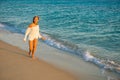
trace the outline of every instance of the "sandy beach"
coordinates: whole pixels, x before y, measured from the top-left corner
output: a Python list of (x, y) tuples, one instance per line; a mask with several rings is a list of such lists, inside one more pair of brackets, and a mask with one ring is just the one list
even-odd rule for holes
[(116, 78), (116, 74), (110, 73), (106, 71), (102, 70), (96, 66), (90, 63), (84, 61), (83, 59), (66, 52), (55, 48), (47, 45), (44, 42), (40, 41), (39, 41), (36, 53), (35, 52), (35, 56), (38, 59), (32, 60), (32, 58), (27, 55), (28, 47), (28, 42), (29, 41), (25, 42), (23, 40), (24, 35), (18, 33), (14, 33), (4, 29), (0, 29), (0, 62), (1, 60), (0, 69), (0, 80), (21, 80), (33, 80), (31, 79), (38, 80), (36, 79), (41, 80), (107, 80), (111, 78), (112, 80), (115, 76), (116, 79), (114, 80), (119, 80), (119, 74)]
[[(0, 80), (120, 80), (120, 13), (120, 0), (0, 0)], [(33, 47), (37, 49), (34, 54), (35, 59), (33, 61), (31, 56), (28, 55), (29, 49), (29, 40), (34, 40), (32, 39), (39, 37), (38, 42), (36, 47)], [(47, 39), (40, 38), (40, 35)], [(24, 33), (28, 33), (28, 37), (26, 34)]]
[(41, 60), (35, 59), (36, 60), (32, 60), (32, 58), (27, 55), (27, 52), (22, 50), (17, 47), (13, 46), (2, 41), (0, 41), (0, 64), (1, 62), (0, 67), (0, 80), (76, 80), (74, 76), (73, 76), (69, 73), (59, 69)]

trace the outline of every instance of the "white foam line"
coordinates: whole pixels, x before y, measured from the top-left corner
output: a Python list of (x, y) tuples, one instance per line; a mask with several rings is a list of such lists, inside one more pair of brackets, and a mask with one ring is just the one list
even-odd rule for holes
[(5, 25), (4, 25), (1, 23), (0, 22), (0, 27), (5, 27)]
[[(84, 60), (90, 62), (91, 62), (97, 65), (101, 68), (109, 70), (114, 71), (120, 74), (120, 65), (117, 65), (115, 62), (111, 61), (108, 60), (107, 62), (109, 62), (106, 64), (100, 60), (91, 55), (90, 52), (86, 51), (85, 55), (84, 53), (83, 56)], [(118, 67), (113, 67), (112, 64), (116, 65)], [(111, 65), (109, 64), (108, 63), (111, 63)]]

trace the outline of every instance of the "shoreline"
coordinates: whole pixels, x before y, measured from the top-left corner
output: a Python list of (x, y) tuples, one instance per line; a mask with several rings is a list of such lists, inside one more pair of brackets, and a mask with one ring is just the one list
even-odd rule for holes
[[(119, 75), (116, 77), (116, 74), (110, 72), (105, 70), (102, 70), (96, 66), (88, 62), (85, 62), (83, 59), (76, 56), (63, 51), (57, 49), (49, 46), (44, 43), (41, 41), (39, 41), (36, 53), (35, 54), (38, 58), (39, 59), (44, 61), (54, 66), (55, 67), (67, 72), (73, 75), (79, 80), (107, 80), (110, 78), (110, 79), (114, 78), (115, 80), (119, 80), (120, 78), (116, 78), (118, 77), (119, 77)], [(15, 46), (25, 51), (28, 51), (28, 42), (24, 43), (23, 38), (24, 36), (21, 34), (17, 33), (13, 33), (7, 30), (0, 30), (0, 40), (1, 40), (13, 46)]]
[(1, 52), (0, 57), (0, 79), (3, 80), (8, 80), (6, 79), (13, 80), (34, 80), (32, 79), (37, 80), (49, 80), (47, 79), (52, 80), (77, 80), (74, 76), (67, 72), (55, 67), (50, 64), (46, 63), (45, 61), (39, 60), (38, 59), (32, 60), (32, 58), (31, 58), (26, 54), (27, 52), (20, 49), (19, 48), (6, 43), (0, 40), (0, 54)]

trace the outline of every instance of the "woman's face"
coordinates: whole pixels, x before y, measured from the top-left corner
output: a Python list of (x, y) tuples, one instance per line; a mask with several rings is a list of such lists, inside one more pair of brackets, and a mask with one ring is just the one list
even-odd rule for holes
[(39, 20), (39, 18), (37, 17), (34, 18), (34, 23), (37, 24)]

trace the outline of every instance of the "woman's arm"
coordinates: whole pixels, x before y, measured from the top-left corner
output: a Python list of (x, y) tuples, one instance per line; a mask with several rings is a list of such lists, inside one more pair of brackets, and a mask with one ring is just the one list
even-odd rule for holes
[(26, 41), (27, 37), (31, 30), (31, 28), (27, 28), (24, 38), (24, 41)]
[(39, 36), (38, 36), (41, 40), (42, 37), (40, 33), (39, 32)]
[(46, 38), (39, 33), (39, 38), (43, 40), (46, 40)]
[(31, 30), (32, 24), (30, 24), (25, 33), (24, 40), (25, 42), (27, 38), (27, 37)]
[(46, 40), (46, 38), (40, 34), (40, 27), (39, 30), (39, 38), (43, 40)]

